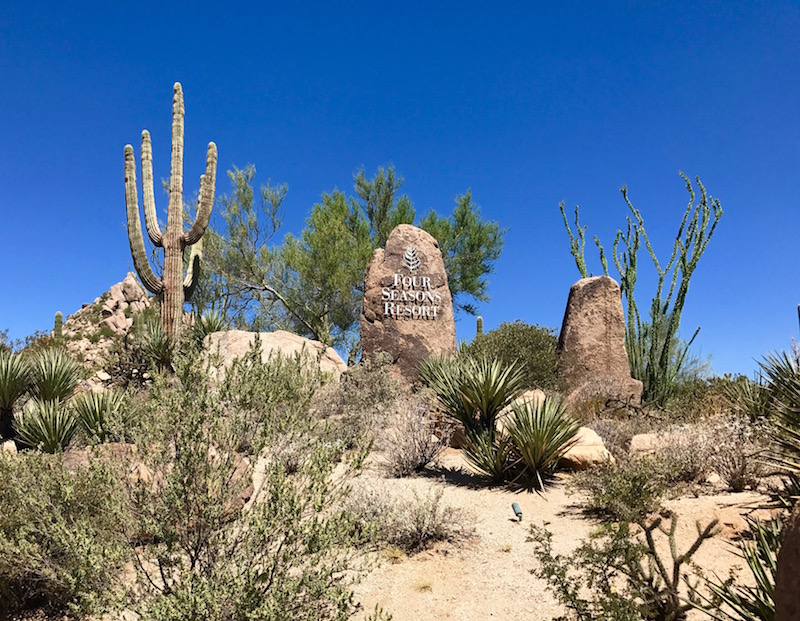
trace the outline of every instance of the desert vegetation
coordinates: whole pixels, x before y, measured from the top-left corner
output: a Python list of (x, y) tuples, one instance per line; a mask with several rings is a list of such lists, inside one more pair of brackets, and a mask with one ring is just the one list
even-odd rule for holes
[[(176, 83), (173, 104), (173, 154), (167, 227), (162, 234), (155, 211), (150, 136), (144, 131), (141, 152), (145, 222), (150, 244), (165, 251), (160, 277), (150, 265), (140, 224), (133, 147), (124, 148), (128, 230), (135, 268), (156, 303), (122, 292), (102, 297), (82, 311), (84, 320), (98, 325), (84, 338), (57, 312), (52, 332), (15, 343), (0, 335), (0, 614), (85, 618), (131, 614), (143, 619), (389, 619), (392, 611), (361, 604), (355, 591), (380, 565), (409, 563), (416, 556), (468, 549), (495, 530), (507, 531), (524, 520), (518, 499), (567, 490), (582, 519), (594, 525), (587, 538), (564, 551), (547, 523), (525, 523), (530, 573), (547, 587), (564, 619), (681, 621), (694, 613), (746, 621), (775, 619), (774, 590), (783, 521), (800, 491), (800, 356), (796, 350), (766, 356), (758, 382), (744, 377), (709, 377), (691, 355), (694, 336), (682, 341), (679, 330), (690, 281), (722, 216), (721, 203), (683, 176), (690, 197), (666, 264), (658, 259), (645, 230), (643, 217), (622, 190), (629, 217), (611, 245), (626, 311), (623, 347), (630, 377), (641, 382), (641, 399), (623, 395), (608, 377), (591, 378), (577, 390), (567, 390), (559, 370), (560, 343), (555, 329), (511, 320), (485, 333), (481, 317), (474, 341), (423, 359), (412, 381), (398, 373), (392, 354), (366, 355), (359, 334), (367, 264), (397, 225), (416, 223), (431, 235), (442, 257), (453, 307), (470, 316), (487, 298), (487, 277), (502, 249), (504, 229), (481, 217), (469, 191), (457, 198), (453, 214), (417, 216), (410, 198), (398, 194), (403, 181), (393, 167), (355, 175), (355, 197), (336, 191), (321, 195), (301, 233), (274, 245), (286, 186), (266, 184), (255, 194), (253, 166), (229, 171), (232, 193), (216, 198), (222, 225), (209, 225), (215, 190), (216, 146), (210, 142), (193, 225), (184, 233), (182, 181), (183, 98)], [(691, 518), (670, 508), (675, 499), (747, 492), (764, 502), (769, 518), (748, 517), (737, 550), (750, 575), (721, 577), (695, 560), (723, 526), (715, 516), (701, 523), (687, 540), (678, 526)], [(638, 251), (643, 242), (656, 270), (655, 294), (643, 319), (635, 295)], [(513, 507), (513, 518), (487, 526), (468, 504), (487, 495)], [(263, 347), (263, 329), (284, 329), (309, 338), (296, 354)], [(575, 210), (575, 234), (561, 206), (570, 247), (581, 277), (586, 277), (585, 232)], [(213, 338), (234, 328), (253, 333), (248, 351), (228, 356)], [(78, 340), (105, 346), (90, 364), (69, 349)], [(414, 583), (417, 594), (432, 593), (436, 580), (425, 576)], [(413, 274), (420, 262), (412, 245), (404, 259)], [(323, 357), (336, 357), (343, 368), (323, 369)], [(605, 248), (595, 236), (604, 272), (609, 273)], [(474, 495), (454, 503), (452, 491)], [(204, 240), (207, 270), (199, 270)]]

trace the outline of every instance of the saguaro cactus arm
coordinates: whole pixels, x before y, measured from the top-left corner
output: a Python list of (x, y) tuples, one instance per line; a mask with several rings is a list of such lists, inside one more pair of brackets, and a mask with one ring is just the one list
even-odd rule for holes
[(125, 182), (127, 213), (127, 225), (129, 242), (136, 271), (141, 281), (150, 292), (157, 295), (163, 291), (163, 283), (152, 271), (147, 258), (139, 218), (138, 198), (136, 186), (136, 177), (133, 147), (127, 144), (124, 149), (125, 157)]
[(142, 133), (142, 149), (141, 153), (143, 184), (143, 203), (145, 218), (145, 223), (149, 238), (156, 247), (163, 247), (163, 237), (158, 224), (155, 205), (152, 160), (152, 146), (149, 132), (145, 129)]
[(210, 142), (208, 146), (207, 153), (206, 172), (201, 177), (196, 219), (192, 227), (184, 236), (184, 243), (187, 245), (194, 245), (201, 239), (207, 227), (209, 222), (214, 200), (216, 171), (217, 163), (217, 149), (214, 142)]
[(189, 265), (183, 285), (185, 301), (189, 302), (199, 280), (201, 269), (202, 251), (203, 243), (201, 237), (196, 244), (192, 245), (189, 261)]

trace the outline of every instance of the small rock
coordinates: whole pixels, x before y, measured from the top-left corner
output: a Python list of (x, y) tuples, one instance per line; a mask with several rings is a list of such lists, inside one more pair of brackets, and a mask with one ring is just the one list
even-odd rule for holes
[(5, 453), (16, 454), (17, 450), (15, 442), (12, 440), (7, 440), (0, 445), (0, 453)]
[(106, 372), (102, 370), (96, 372), (95, 377), (101, 381), (103, 382), (107, 382), (111, 380), (112, 379), (110, 375)]
[(651, 433), (644, 434), (638, 434), (633, 436), (630, 442), (629, 451), (632, 454), (642, 454), (654, 452), (662, 448), (664, 442), (657, 434)]
[(716, 485), (722, 482), (722, 478), (717, 472), (712, 472), (707, 475), (706, 480), (708, 484)]
[(601, 437), (593, 430), (587, 427), (580, 427), (576, 437), (576, 441), (560, 460), (559, 464), (563, 467), (576, 471), (584, 470), (594, 466), (601, 465), (605, 463), (615, 463), (614, 457), (606, 448)]

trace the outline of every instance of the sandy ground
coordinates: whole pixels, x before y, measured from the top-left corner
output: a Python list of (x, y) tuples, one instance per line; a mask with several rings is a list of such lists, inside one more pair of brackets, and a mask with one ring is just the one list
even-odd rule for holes
[[(582, 514), (578, 505), (581, 496), (565, 491), (566, 475), (543, 495), (512, 492), (502, 488), (487, 488), (470, 474), (458, 450), (449, 449), (441, 459), (437, 472), (409, 479), (390, 479), (380, 482), (390, 492), (408, 496), (414, 490), (423, 493), (434, 485), (443, 487), (443, 502), (469, 511), (476, 535), (465, 541), (439, 544), (424, 552), (394, 561), (385, 561), (363, 579), (356, 589), (356, 599), (363, 607), (362, 619), (378, 605), (393, 615), (394, 621), (429, 619), (457, 619), (463, 621), (493, 619), (521, 619), (548, 620), (565, 613), (543, 583), (530, 573), (537, 563), (533, 553), (533, 544), (526, 541), (531, 526), (546, 523), (552, 534), (555, 552), (567, 553), (589, 534), (597, 523)], [(693, 559), (706, 571), (726, 578), (730, 568), (742, 562), (735, 554), (735, 541), (746, 526), (742, 516), (750, 513), (765, 514), (759, 509), (767, 498), (759, 494), (745, 492), (737, 494), (724, 493), (677, 499), (666, 504), (680, 516), (677, 535), (679, 553), (689, 546), (696, 536), (695, 519), (705, 524), (715, 518), (720, 520), (721, 532), (701, 547)], [(523, 521), (516, 521), (511, 507), (516, 501), (523, 511)], [(700, 612), (691, 617), (706, 618)]]

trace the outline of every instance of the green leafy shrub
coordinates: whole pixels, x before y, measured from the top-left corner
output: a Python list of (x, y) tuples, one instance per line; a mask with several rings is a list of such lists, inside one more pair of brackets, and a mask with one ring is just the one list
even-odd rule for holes
[(65, 407), (58, 401), (41, 401), (34, 399), (27, 403), (21, 415), (17, 417), (14, 424), (17, 437), (17, 443), (23, 447), (48, 453), (54, 453), (63, 452), (72, 440), (79, 428), (79, 420), (69, 408)]
[(73, 359), (62, 349), (48, 348), (36, 351), (32, 356), (30, 363), (31, 386), (30, 393), (32, 397), (41, 401), (66, 401), (74, 392), (81, 377), (81, 369)]
[[(363, 461), (364, 449), (349, 453), (345, 464), (340, 464), (342, 448), (329, 441), (308, 413), (308, 400), (320, 383), (319, 374), (301, 373), (302, 359), (275, 357), (262, 361), (258, 342), (245, 357), (225, 371), (189, 351), (173, 360), (174, 372), (168, 379), (156, 376), (147, 399), (137, 407), (135, 425), (131, 431), (137, 445), (149, 447), (142, 458), (152, 478), (129, 488), (129, 498), (135, 517), (130, 533), (147, 533), (137, 551), (136, 566), (143, 597), (138, 610), (146, 619), (346, 619), (353, 611), (351, 584), (363, 567), (363, 558), (353, 550), (354, 517), (341, 508), (354, 469)], [(293, 474), (287, 471), (278, 451), (288, 437), (305, 440), (296, 444), (297, 459)], [(252, 490), (248, 490), (257, 461), (259, 474)]]
[(520, 320), (511, 323), (505, 322), (493, 331), (477, 334), (473, 341), (462, 346), (459, 355), (481, 360), (496, 360), (505, 366), (515, 364), (524, 366), (525, 370), (523, 389), (536, 389), (553, 390), (558, 387), (556, 376), (556, 357), (557, 335), (556, 330), (526, 323)]
[(128, 556), (128, 544), (118, 536), (120, 523), (125, 520), (116, 483), (116, 476), (107, 464), (94, 463), (71, 474), (65, 469), (59, 456), (37, 453), (15, 456), (0, 453), (0, 584), (0, 618), (33, 607), (60, 613), (71, 612), (78, 616), (101, 612), (114, 596), (114, 579)]
[(11, 352), (10, 348), (6, 350), (0, 350), (0, 441), (12, 438), (14, 434), (13, 427), (13, 408), (18, 399), (26, 393), (30, 384), (29, 369), (25, 359)]

